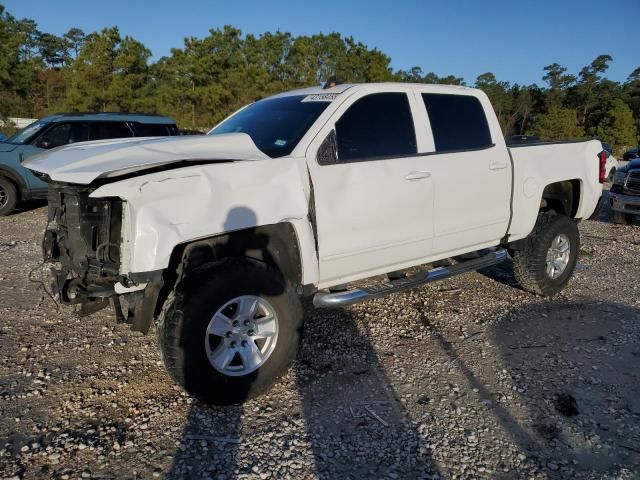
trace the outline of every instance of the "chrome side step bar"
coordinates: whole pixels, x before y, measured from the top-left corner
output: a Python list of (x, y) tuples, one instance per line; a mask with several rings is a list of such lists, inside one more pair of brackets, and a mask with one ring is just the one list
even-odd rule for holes
[(507, 251), (503, 249), (497, 249), (477, 258), (461, 262), (448, 267), (439, 267), (431, 270), (370, 287), (333, 293), (320, 292), (313, 297), (313, 305), (320, 308), (345, 306), (414, 288), (428, 283), (484, 268), (500, 263), (507, 258)]

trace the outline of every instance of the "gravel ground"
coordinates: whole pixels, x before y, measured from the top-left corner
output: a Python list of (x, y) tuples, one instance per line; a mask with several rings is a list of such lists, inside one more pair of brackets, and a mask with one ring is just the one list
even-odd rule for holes
[(212, 408), (196, 403), (172, 383), (161, 365), (154, 335), (142, 336), (117, 323), (107, 310), (80, 320), (68, 309), (58, 309), (27, 275), (39, 262), (39, 239), (45, 223), (45, 209), (38, 206), (0, 220), (0, 477), (13, 478), (343, 478), (502, 478), (640, 478), (640, 226), (611, 225), (607, 211), (597, 220), (581, 223), (582, 241), (579, 269), (567, 290), (553, 299), (541, 299), (515, 288), (509, 263), (354, 307), (331, 311), (307, 310), (304, 344), (294, 368), (267, 394), (240, 407)]

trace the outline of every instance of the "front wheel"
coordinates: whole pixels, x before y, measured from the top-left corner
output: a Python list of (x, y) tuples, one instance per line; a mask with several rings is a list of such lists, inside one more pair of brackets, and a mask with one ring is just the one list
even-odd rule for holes
[(248, 258), (222, 260), (187, 279), (169, 297), (165, 303), (157, 325), (159, 343), (164, 364), (172, 378), (188, 392), (205, 403), (221, 405), (240, 403), (264, 392), (287, 370), (297, 353), (302, 323), (302, 312), (300, 300), (289, 282), (276, 270), (264, 263)]
[(14, 184), (9, 180), (5, 177), (0, 176), (0, 216), (4, 216), (7, 215), (13, 211), (17, 205), (18, 201), (18, 192)]
[(513, 251), (514, 276), (523, 289), (542, 296), (550, 296), (559, 292), (565, 287), (574, 271), (580, 246), (579, 233), (576, 222), (567, 216), (559, 215), (554, 212), (545, 212), (539, 214), (536, 224), (532, 232), (520, 248)]

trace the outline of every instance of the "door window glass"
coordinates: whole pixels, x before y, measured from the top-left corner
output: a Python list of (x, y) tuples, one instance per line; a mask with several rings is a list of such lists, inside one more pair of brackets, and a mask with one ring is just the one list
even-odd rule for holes
[(339, 162), (343, 162), (414, 155), (417, 151), (414, 126), (408, 99), (406, 93), (380, 93), (366, 96), (356, 101), (342, 116), (336, 124), (336, 130)]

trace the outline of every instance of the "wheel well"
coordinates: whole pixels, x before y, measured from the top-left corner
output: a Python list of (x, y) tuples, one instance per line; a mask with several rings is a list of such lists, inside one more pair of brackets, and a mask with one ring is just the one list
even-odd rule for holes
[(183, 244), (176, 246), (171, 256), (169, 266), (165, 271), (164, 285), (172, 288), (176, 281), (189, 271), (216, 260), (232, 257), (248, 257), (264, 262), (281, 271), (284, 277), (293, 283), (296, 289), (302, 282), (302, 265), (297, 236), (293, 227), (290, 223), (279, 223), (236, 231)]
[(578, 210), (580, 199), (580, 180), (566, 180), (547, 185), (543, 192), (540, 207), (540, 211), (545, 211), (554, 210), (559, 213), (575, 218)]

